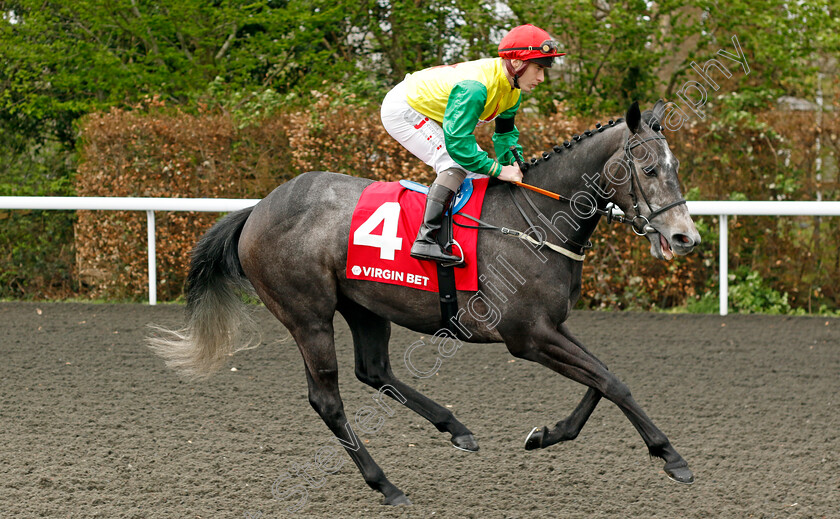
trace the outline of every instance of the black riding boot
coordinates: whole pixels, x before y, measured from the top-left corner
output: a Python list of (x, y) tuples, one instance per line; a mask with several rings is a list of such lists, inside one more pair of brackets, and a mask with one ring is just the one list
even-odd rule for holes
[(461, 258), (450, 254), (443, 250), (436, 240), (437, 235), (442, 225), (444, 212), (448, 208), (452, 198), (455, 193), (445, 186), (438, 184), (433, 184), (428, 191), (423, 221), (410, 253), (412, 258), (442, 262), (460, 262)]

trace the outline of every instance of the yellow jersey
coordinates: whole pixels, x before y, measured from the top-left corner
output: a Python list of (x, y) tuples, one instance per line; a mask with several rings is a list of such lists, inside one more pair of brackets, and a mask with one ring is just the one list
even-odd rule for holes
[(521, 90), (512, 88), (503, 70), (502, 58), (489, 58), (479, 60), (429, 68), (409, 75), (405, 80), (406, 86), (407, 101), (412, 108), (438, 122), (442, 123), (451, 92), (454, 86), (464, 81), (475, 81), (483, 85), (486, 92), (483, 109), (479, 117), (479, 124), (491, 121), (500, 114), (518, 105)]
[[(444, 133), (447, 152), (463, 168), (474, 173), (499, 176), (503, 164), (512, 164), (514, 155), (509, 151), (510, 146), (515, 146), (521, 151), (518, 141), (519, 132), (512, 123), (520, 104), (520, 90), (512, 88), (504, 72), (502, 58), (489, 58), (473, 61), (430, 68), (408, 75), (404, 81), (408, 105), (420, 113), (440, 123)], [(478, 125), (497, 119), (509, 119), (511, 130), (494, 134), (493, 139), (497, 160), (493, 160), (478, 146), (473, 132)]]

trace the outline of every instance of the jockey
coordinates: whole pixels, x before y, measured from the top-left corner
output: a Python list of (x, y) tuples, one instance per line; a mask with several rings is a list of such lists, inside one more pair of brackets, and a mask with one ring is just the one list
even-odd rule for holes
[[(515, 145), (521, 151), (518, 141), (519, 132), (514, 123), (514, 117), (520, 105), (520, 92), (530, 92), (544, 80), (544, 69), (552, 66), (554, 56), (563, 56), (547, 32), (529, 24), (515, 27), (501, 40), (498, 50), (499, 58), (490, 58), (427, 69), (408, 75), (386, 95), (381, 108), (382, 122), (388, 133), (407, 149), (435, 170), (437, 176), (428, 193), (423, 221), (411, 251), (411, 257), (442, 262), (458, 262), (461, 258), (448, 253), (439, 246), (435, 239), (452, 198), (466, 177), (492, 176), (505, 181), (521, 181), (522, 175), (509, 148)], [(495, 120), (494, 146), (496, 161), (480, 148), (473, 133), (476, 126)]]

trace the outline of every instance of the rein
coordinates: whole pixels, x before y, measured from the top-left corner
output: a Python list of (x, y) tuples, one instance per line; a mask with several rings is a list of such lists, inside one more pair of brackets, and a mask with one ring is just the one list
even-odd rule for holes
[[(613, 205), (608, 209), (602, 209), (598, 207), (593, 207), (578, 201), (577, 203), (586, 207), (596, 213), (606, 217), (608, 222), (615, 222), (633, 225), (633, 219), (626, 219), (626, 217), (619, 215), (613, 213)], [(569, 198), (564, 196), (523, 182), (514, 181), (510, 183), (548, 197), (561, 201), (574, 202)], [(526, 195), (526, 199), (530, 202), (530, 198)], [(522, 163), (519, 168), (522, 168)], [(530, 204), (533, 208), (533, 203)]]
[[(630, 225), (635, 234), (642, 236), (655, 231), (650, 222), (668, 210), (686, 203), (686, 199), (681, 199), (654, 210), (639, 180), (637, 168), (631, 150), (651, 140), (665, 140), (664, 136), (658, 135), (631, 144), (629, 139), (624, 146), (625, 155), (630, 164), (631, 179), (630, 194), (635, 214), (629, 218), (625, 215), (617, 215), (613, 212), (615, 204), (606, 209), (584, 205), (596, 214), (606, 217), (608, 223), (615, 222)], [(477, 223), (476, 227), (452, 222), (461, 227), (482, 230), (497, 230), (504, 234), (518, 237), (539, 246), (546, 246), (555, 251), (576, 261), (584, 261), (583, 251), (592, 247), (591, 242), (581, 244), (567, 238), (567, 242), (579, 248), (580, 254), (566, 248), (550, 243), (543, 239), (538, 241), (525, 233), (504, 227), (498, 227), (466, 214), (460, 214), (464, 217)], [(556, 200), (581, 204), (563, 195), (522, 182), (514, 181), (510, 187), (510, 192), (513, 202), (530, 229), (535, 228), (532, 222), (515, 197), (514, 186), (522, 188)], [(526, 172), (530, 165), (523, 163), (515, 146), (511, 146), (510, 150), (521, 171)], [(651, 212), (648, 216), (642, 216), (636, 191), (640, 193)], [(533, 211), (544, 219), (545, 217), (524, 190), (523, 195)]]
[[(644, 236), (651, 232), (656, 232), (650, 224), (656, 217), (673, 208), (687, 203), (685, 199), (681, 199), (654, 210), (652, 205), (649, 201), (638, 177), (638, 169), (635, 163), (631, 150), (651, 140), (665, 140), (664, 136), (658, 135), (631, 144), (629, 139), (625, 144), (624, 151), (630, 165), (631, 179), (630, 195), (635, 215), (631, 218), (613, 214), (614, 204), (607, 210), (596, 207), (587, 207), (594, 212), (606, 217), (608, 223), (615, 222), (630, 225), (634, 233), (640, 236)], [(545, 196), (561, 201), (573, 202), (570, 198), (541, 188), (520, 182), (511, 182), (520, 187), (531, 190)], [(511, 146), (510, 150), (521, 171), (525, 172), (529, 166), (522, 161), (515, 146)], [(651, 212), (648, 216), (641, 215), (638, 197), (636, 193), (637, 189)], [(536, 211), (536, 209), (527, 196), (525, 197)]]
[[(512, 236), (529, 242), (538, 247), (545, 246), (557, 253), (575, 261), (583, 262), (584, 258), (583, 252), (587, 249), (592, 248), (592, 243), (588, 241), (586, 245), (582, 245), (571, 240), (567, 240), (580, 248), (580, 253), (568, 249), (560, 245), (556, 245), (543, 239), (536, 240), (527, 233), (506, 227), (500, 227), (490, 224), (479, 218), (463, 213), (458, 213), (458, 215), (473, 221), (479, 225), (466, 225), (456, 222), (453, 217), (452, 224), (468, 229), (498, 231), (508, 236)], [(528, 229), (535, 229), (533, 223), (514, 196), (514, 186), (510, 186), (510, 196), (519, 213), (528, 225)], [(534, 204), (529, 196), (523, 191), (522, 193), (530, 206), (540, 216), (545, 217)], [(556, 195), (561, 196), (539, 188), (534, 188), (545, 192), (546, 196)]]
[[(539, 240), (535, 239), (525, 232), (519, 231), (505, 227), (499, 227), (488, 223), (478, 218), (462, 213), (456, 214), (479, 224), (474, 226), (462, 224), (452, 220), (453, 224), (463, 228), (467, 228), (481, 230), (496, 230), (505, 235), (516, 237), (529, 242), (538, 247), (544, 246), (554, 251), (575, 261), (583, 262), (585, 258), (582, 253), (577, 253), (565, 247), (551, 243), (543, 239)], [(516, 206), (520, 213), (529, 225), (529, 229), (534, 228), (530, 219), (513, 196), (513, 185), (510, 192)], [(582, 249), (591, 248), (591, 243), (582, 247)]]
[[(634, 201), (634, 209), (637, 215), (629, 219), (626, 216), (613, 214), (614, 204), (607, 209), (603, 209), (582, 204), (593, 212), (606, 217), (608, 223), (614, 222), (631, 225), (636, 234), (642, 236), (650, 232), (649, 224), (649, 220), (641, 215), (644, 222), (640, 232), (637, 228), (635, 223), (639, 214), (638, 205), (631, 187), (631, 196)], [(561, 201), (565, 201), (574, 204), (573, 200), (563, 195), (522, 182), (514, 181), (512, 184), (538, 193), (545, 196)], [(517, 164), (524, 173), (530, 166), (523, 162), (515, 146), (511, 146), (510, 150)], [(526, 199), (534, 210), (539, 214), (539, 212), (526, 194)], [(582, 248), (591, 248), (591, 242), (584, 246), (574, 243)]]

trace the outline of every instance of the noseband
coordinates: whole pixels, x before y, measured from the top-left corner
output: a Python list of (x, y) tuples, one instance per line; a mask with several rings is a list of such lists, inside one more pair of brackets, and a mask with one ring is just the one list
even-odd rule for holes
[[(633, 232), (640, 236), (645, 236), (649, 231), (651, 221), (661, 214), (673, 208), (686, 203), (686, 199), (681, 199), (654, 210), (643, 189), (639, 179), (637, 170), (631, 150), (649, 141), (656, 140), (665, 140), (665, 136), (656, 136), (642, 140), (631, 145), (630, 140), (626, 142), (624, 148), (626, 157), (630, 164), (631, 178), (630, 196), (633, 203), (634, 215), (630, 221)], [(648, 216), (641, 215), (638, 198), (636, 193), (637, 189), (651, 212)]]

